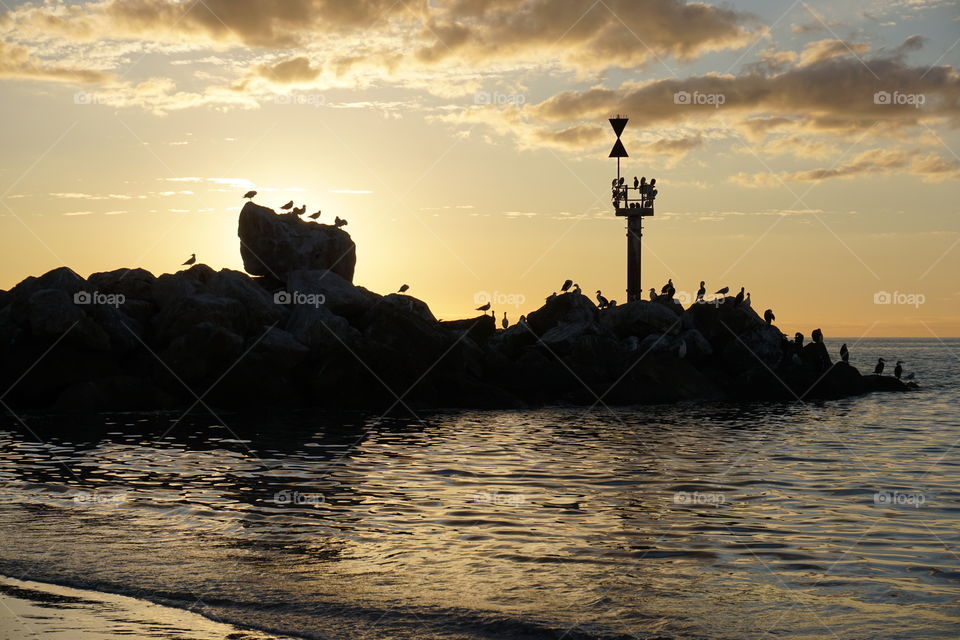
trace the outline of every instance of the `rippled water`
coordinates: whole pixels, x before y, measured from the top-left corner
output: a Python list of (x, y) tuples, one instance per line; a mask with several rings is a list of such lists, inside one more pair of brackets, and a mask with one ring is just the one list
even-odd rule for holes
[(0, 574), (120, 593), (199, 611), (212, 618), (284, 633), (331, 638), (955, 638), (960, 627), (959, 449), (960, 433), (960, 341), (872, 341), (851, 349), (861, 368), (871, 368), (876, 354), (905, 359), (923, 386), (918, 391), (812, 404), (709, 404), (622, 408), (554, 408), (534, 411), (429, 413), (402, 419), (353, 414), (235, 415), (124, 414), (83, 419), (43, 416), (4, 417), (0, 427)]

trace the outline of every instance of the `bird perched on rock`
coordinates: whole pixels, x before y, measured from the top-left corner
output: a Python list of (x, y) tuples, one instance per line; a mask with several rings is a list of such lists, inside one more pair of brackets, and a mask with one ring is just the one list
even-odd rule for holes
[(729, 287), (724, 287), (719, 290), (715, 292), (715, 295), (723, 295), (725, 296), (728, 292), (729, 294)]
[(706, 292), (705, 285), (705, 281), (700, 281), (700, 285), (696, 295), (696, 302), (702, 302), (704, 298)]
[(635, 175), (633, 183), (634, 189), (639, 189), (639, 186), (640, 184), (638, 179)]
[(843, 362), (848, 363), (849, 361), (849, 351), (846, 343), (843, 343), (840, 348), (840, 357)]
[(475, 309), (476, 311), (480, 311), (485, 312), (491, 308), (491, 304), (492, 303), (488, 302)]
[(903, 371), (902, 363), (903, 362), (898, 360), (895, 367), (894, 372), (894, 376), (898, 379), (900, 379), (902, 375)]
[(409, 286), (408, 284), (404, 284), (399, 288), (398, 293), (405, 293), (408, 289), (409, 291)]
[(672, 282), (672, 278), (669, 278), (667, 283), (661, 288), (661, 295), (665, 295), (669, 298), (672, 298), (675, 292), (675, 288)]
[(794, 344), (798, 349), (803, 346), (804, 338), (803, 334), (800, 332), (796, 332), (794, 338)]
[(196, 254), (191, 254), (191, 257), (187, 259), (183, 264), (182, 262), (182, 266), (187, 266), (192, 265), (196, 263)]
[(557, 297), (557, 296), (556, 292), (552, 292), (545, 300), (545, 302), (549, 303), (549, 302)]
[(334, 224), (336, 228), (340, 228), (347, 225), (348, 223), (346, 219), (342, 219), (337, 216), (335, 218), (335, 222)]
[(764, 319), (767, 325), (771, 325), (774, 320), (775, 320), (775, 316), (771, 308), (764, 311)]
[(250, 190), (244, 194), (243, 198), (247, 199), (251, 199), (256, 196), (258, 192), (254, 190)]
[(292, 200), (279, 208), (282, 210), (289, 210), (294, 206), (294, 202)]
[(823, 334), (820, 328), (816, 328), (811, 334), (811, 340), (815, 343), (821, 343), (823, 340)]
[(609, 302), (602, 294), (601, 290), (597, 290), (596, 294), (598, 302), (599, 309), (604, 309), (609, 306)]
[(573, 293), (580, 294), (581, 294), (581, 289), (579, 284), (575, 283), (574, 282), (573, 289)]
[(617, 301), (615, 300), (610, 300), (607, 308), (612, 308), (617, 306)]
[(752, 306), (751, 296), (750, 292), (747, 292), (744, 300), (744, 304), (748, 307)]
[(301, 207), (295, 208), (292, 209), (292, 213), (293, 213), (299, 216), (304, 214), (306, 210), (305, 205), (304, 203)]
[(504, 312), (503, 317), (501, 321), (501, 325), (503, 329), (507, 329), (509, 325), (509, 322), (507, 318), (507, 312)]
[(658, 298), (655, 288), (651, 287), (649, 291), (649, 297), (650, 301), (654, 301)]
[(570, 289), (573, 284), (573, 280), (567, 279), (567, 281), (566, 279), (561, 287), (561, 292), (566, 292)]
[(882, 375), (883, 371), (885, 367), (885, 361), (883, 357), (879, 358), (876, 366), (875, 367), (874, 374), (878, 375)]
[(740, 291), (738, 293), (735, 298), (734, 303), (734, 307), (738, 307), (743, 302), (744, 298), (744, 291), (745, 287), (741, 287)]
[(314, 220), (318, 219), (321, 214), (321, 210), (319, 208), (318, 211), (309, 215), (309, 218)]

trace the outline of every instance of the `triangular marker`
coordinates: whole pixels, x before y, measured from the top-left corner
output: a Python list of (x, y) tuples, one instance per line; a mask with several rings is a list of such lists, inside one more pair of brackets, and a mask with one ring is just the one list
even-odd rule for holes
[(608, 157), (612, 158), (616, 157), (618, 158), (629, 157), (627, 152), (624, 146), (618, 137)]
[(619, 138), (623, 131), (628, 121), (628, 118), (621, 118), (610, 118), (609, 121), (617, 137)]

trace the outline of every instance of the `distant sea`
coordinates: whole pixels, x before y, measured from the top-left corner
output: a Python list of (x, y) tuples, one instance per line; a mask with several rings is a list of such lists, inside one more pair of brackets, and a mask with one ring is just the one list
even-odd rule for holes
[[(875, 394), (830, 402), (714, 403), (624, 407), (555, 407), (525, 411), (437, 411), (387, 417), (361, 413), (299, 412), (193, 414), (112, 414), (82, 417), (26, 414), (0, 417), (0, 575), (118, 595), (196, 612), (230, 627), (312, 638), (475, 638), (852, 639), (957, 638), (960, 621), (960, 339), (850, 339), (851, 361), (866, 374), (880, 355), (914, 373), (921, 388), (905, 394)], [(89, 629), (116, 624), (113, 610), (91, 598), (83, 623)], [(145, 618), (133, 636), (192, 637)], [(16, 637), (17, 623), (9, 609), (0, 615), (2, 637)], [(46, 604), (70, 620), (78, 605), (55, 598)], [(0, 582), (0, 599), (30, 596)], [(830, 340), (834, 358), (841, 341)]]

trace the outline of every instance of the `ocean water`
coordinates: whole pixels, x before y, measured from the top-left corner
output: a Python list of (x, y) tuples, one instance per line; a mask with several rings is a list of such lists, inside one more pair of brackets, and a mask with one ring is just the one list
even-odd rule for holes
[(393, 416), (317, 412), (251, 414), (115, 414), (82, 418), (34, 415), (0, 417), (0, 575), (119, 594), (201, 613), (211, 619), (278, 634), (322, 638), (669, 638), (682, 639), (957, 638), (960, 623), (960, 340), (850, 340), (853, 364), (870, 371), (878, 356), (904, 360), (922, 388), (905, 394), (875, 394), (840, 401), (748, 404), (704, 403), (665, 406), (564, 408), (504, 412), (446, 411)]

